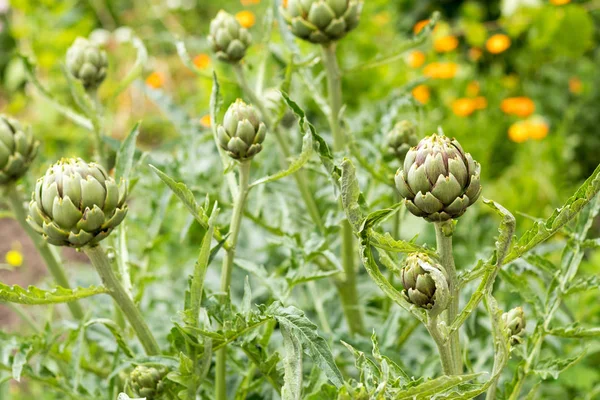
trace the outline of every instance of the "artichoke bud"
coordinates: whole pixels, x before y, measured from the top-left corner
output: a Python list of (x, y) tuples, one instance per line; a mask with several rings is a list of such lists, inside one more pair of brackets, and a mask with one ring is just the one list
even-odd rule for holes
[(78, 37), (67, 51), (66, 58), (66, 66), (68, 70), (77, 80), (81, 81), (86, 90), (92, 90), (97, 89), (106, 77), (108, 65), (107, 55), (105, 51), (101, 49), (91, 42), (84, 38)]
[(219, 145), (226, 151), (229, 156), (237, 160), (242, 161), (251, 159), (262, 150), (262, 142), (264, 141), (267, 129), (265, 125), (259, 118), (257, 111), (250, 105), (245, 104), (241, 99), (239, 99), (229, 107), (224, 116), (223, 124), (217, 127), (217, 133)]
[(163, 379), (166, 374), (166, 372), (153, 367), (149, 367), (138, 365), (134, 369), (130, 374), (129, 379), (129, 385), (135, 396), (146, 398), (148, 400), (157, 400), (164, 390), (164, 384)]
[(525, 329), (526, 325), (526, 321), (524, 312), (521, 307), (516, 307), (507, 312), (502, 315), (503, 320), (509, 333), (510, 339), (512, 345), (520, 344), (522, 340), (521, 336)]
[(440, 312), (446, 308), (449, 297), (449, 292), (447, 280), (440, 265), (436, 264), (431, 258), (424, 254), (418, 253), (412, 253), (406, 259), (405, 265), (401, 272), (401, 277), (405, 296), (409, 302), (419, 307), (432, 311)]
[(402, 120), (394, 125), (393, 129), (386, 135), (386, 146), (385, 159), (389, 161), (396, 159), (402, 162), (411, 147), (416, 146), (418, 143), (417, 129), (414, 123), (407, 120)]
[(29, 127), (25, 128), (16, 120), (4, 115), (0, 115), (0, 186), (17, 180), (25, 174), (33, 160), (37, 154), (39, 143), (34, 137)]
[(293, 34), (299, 38), (317, 44), (327, 44), (338, 40), (357, 27), (362, 9), (363, 4), (362, 0), (289, 0), (280, 7), (280, 12)]
[(33, 229), (44, 237), (46, 241), (53, 245), (79, 248), (85, 246), (94, 246), (109, 235), (115, 227), (121, 223), (127, 214), (126, 202), (127, 190), (124, 179), (118, 185), (113, 178), (109, 176), (102, 166), (94, 163), (88, 163), (78, 158), (76, 159), (63, 159), (51, 166), (43, 177), (37, 181), (29, 207), (28, 223)]
[(396, 173), (395, 178), (396, 187), (401, 195), (405, 200), (405, 205), (410, 212), (431, 222), (441, 222), (460, 217), (479, 197), (481, 192), (480, 177), (480, 166), (469, 153), (465, 153), (458, 141), (442, 135), (433, 134), (421, 140), (416, 147), (411, 148), (406, 155), (403, 165)]
[(240, 25), (236, 18), (223, 10), (221, 10), (211, 22), (208, 40), (213, 51), (219, 60), (231, 63), (236, 63), (243, 59), (252, 41), (252, 37), (249, 31)]

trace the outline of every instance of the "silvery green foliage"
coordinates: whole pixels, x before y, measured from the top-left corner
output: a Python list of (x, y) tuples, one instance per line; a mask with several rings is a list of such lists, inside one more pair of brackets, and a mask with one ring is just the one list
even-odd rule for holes
[(25, 174), (37, 154), (39, 143), (34, 137), (30, 127), (24, 127), (16, 120), (5, 115), (0, 115), (0, 185), (2, 185), (15, 181)]
[(85, 38), (78, 37), (67, 51), (66, 58), (66, 66), (70, 73), (83, 84), (84, 88), (92, 90), (97, 89), (106, 77), (108, 65), (106, 52)]
[(223, 119), (223, 124), (218, 127), (217, 130), (219, 145), (225, 150), (230, 157), (242, 161), (251, 159), (262, 150), (262, 144), (265, 138), (267, 130), (266, 125), (261, 121), (257, 112), (253, 106), (245, 104), (240, 98), (228, 108)]
[(243, 59), (249, 46), (252, 44), (252, 37), (248, 30), (240, 25), (236, 18), (223, 10), (222, 9), (210, 23), (210, 31), (208, 39), (214, 53), (219, 60), (231, 63), (236, 63)]

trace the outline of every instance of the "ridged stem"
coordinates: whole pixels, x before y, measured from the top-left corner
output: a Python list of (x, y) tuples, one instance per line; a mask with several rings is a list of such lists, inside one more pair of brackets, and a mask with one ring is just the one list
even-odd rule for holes
[(440, 357), (444, 375), (457, 375), (461, 373), (457, 370), (457, 366), (454, 360), (454, 354), (449, 341), (446, 341), (439, 329), (437, 317), (429, 319), (427, 326), (427, 329), (437, 346)]

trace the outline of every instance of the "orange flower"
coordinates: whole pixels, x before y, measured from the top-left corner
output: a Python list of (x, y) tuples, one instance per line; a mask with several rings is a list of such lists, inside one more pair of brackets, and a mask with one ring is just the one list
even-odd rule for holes
[(194, 57), (193, 62), (193, 63), (197, 68), (202, 69), (203, 69), (207, 68), (210, 64), (211, 60), (209, 55), (204, 53), (201, 53)]
[(413, 30), (414, 34), (418, 34), (423, 28), (429, 24), (430, 20), (428, 19), (419, 21), (414, 25)]
[(211, 126), (211, 118), (209, 114), (205, 114), (207, 115), (202, 116), (200, 120), (200, 125), (206, 128), (210, 128)]
[(480, 85), (478, 81), (472, 81), (467, 85), (466, 92), (467, 96), (472, 97), (474, 97), (478, 95), (480, 90)]
[(474, 48), (470, 48), (468, 54), (470, 60), (474, 62), (478, 61), (481, 57), (482, 57), (483, 53), (481, 49), (477, 47), (472, 47)]
[(554, 5), (564, 5), (570, 3), (571, 0), (550, 0), (550, 2)]
[(416, 50), (409, 53), (407, 60), (408, 65), (412, 68), (418, 68), (422, 66), (424, 64), (426, 56), (425, 55), (422, 51)]
[(531, 139), (538, 140), (544, 139), (548, 135), (549, 127), (547, 123), (543, 118), (539, 117), (533, 117), (528, 121), (529, 125), (529, 136)]
[(515, 142), (521, 143), (529, 139), (539, 140), (543, 139), (548, 135), (549, 129), (549, 124), (541, 117), (537, 116), (523, 121), (519, 121), (511, 125), (508, 132), (509, 138)]
[(158, 89), (162, 87), (163, 86), (165, 81), (163, 75), (158, 72), (152, 72), (146, 79), (145, 83), (149, 86), (154, 89)]
[(434, 62), (427, 65), (424, 69), (424, 75), (431, 78), (440, 79), (449, 79), (453, 78), (456, 74), (458, 70), (458, 64), (451, 62), (444, 62), (440, 63), (438, 62)]
[(430, 98), (430, 92), (429, 88), (425, 85), (422, 84), (417, 86), (412, 90), (412, 94), (416, 100), (422, 104), (427, 104)]
[(260, 0), (240, 0), (240, 3), (244, 6), (255, 5), (260, 3)]
[(238, 12), (235, 16), (238, 21), (242, 27), (247, 28), (254, 26), (256, 19), (255, 15), (251, 11), (245, 10), (244, 11)]
[(459, 98), (452, 103), (452, 110), (454, 114), (460, 117), (466, 117), (472, 114), (476, 110), (476, 105), (474, 99), (468, 98)]
[(456, 37), (452, 35), (440, 37), (434, 40), (433, 45), (435, 50), (440, 53), (449, 52), (455, 50), (458, 46), (459, 41)]
[(535, 110), (535, 104), (530, 98), (521, 96), (521, 97), (508, 98), (502, 101), (501, 106), (501, 110), (505, 113), (511, 115), (515, 115), (524, 118), (530, 116)]
[(477, 110), (481, 110), (487, 108), (488, 104), (487, 100), (486, 98), (482, 96), (478, 96), (473, 99), (474, 101), (475, 107)]
[(287, 8), (288, 4), (288, 0), (282, 0), (282, 6), (285, 8)]
[(501, 53), (505, 51), (509, 48), (511, 44), (511, 40), (507, 35), (503, 34), (493, 34), (486, 42), (486, 48), (489, 52), (493, 54), (497, 54)]
[(583, 90), (583, 85), (581, 81), (578, 77), (571, 77), (569, 80), (569, 91), (573, 94), (580, 94)]
[(525, 121), (519, 121), (514, 123), (509, 127), (508, 134), (509, 139), (517, 143), (522, 143), (528, 140), (529, 136), (527, 122)]

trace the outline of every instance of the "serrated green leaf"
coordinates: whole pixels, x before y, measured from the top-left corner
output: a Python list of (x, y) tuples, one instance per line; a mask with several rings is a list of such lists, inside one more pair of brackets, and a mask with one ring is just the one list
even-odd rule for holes
[(565, 327), (559, 327), (548, 329), (547, 334), (549, 335), (566, 338), (580, 338), (595, 337), (600, 336), (600, 327), (586, 328), (579, 325), (579, 323), (575, 323)]
[(22, 343), (19, 347), (16, 353), (13, 358), (12, 367), (12, 378), (18, 382), (20, 382), (21, 375), (24, 366), (27, 362), (29, 354), (32, 350), (31, 344), (27, 343)]
[(134, 353), (128, 345), (125, 339), (120, 327), (113, 321), (109, 319), (103, 318), (98, 318), (87, 321), (83, 327), (87, 328), (93, 325), (98, 324), (105, 326), (111, 333), (114, 337), (119, 347), (127, 357), (132, 358), (134, 357)]
[(30, 305), (38, 305), (64, 303), (70, 302), (100, 294), (108, 294), (108, 289), (102, 286), (92, 286), (85, 288), (66, 289), (61, 287), (57, 287), (50, 291), (40, 289), (34, 286), (30, 286), (26, 289), (16, 285), (11, 286), (0, 283), (0, 303), (7, 302)]
[(302, 358), (303, 352), (301, 343), (294, 333), (286, 324), (281, 325), (281, 331), (283, 338), (283, 344), (285, 356), (284, 361), (284, 383), (281, 396), (283, 400), (300, 400), (302, 393), (303, 370), (302, 369)]
[(574, 357), (568, 358), (554, 358), (542, 360), (538, 362), (532, 372), (540, 377), (541, 379), (546, 380), (550, 378), (557, 379), (560, 374), (568, 368), (580, 361), (586, 354), (586, 351), (584, 351), (578, 355)]
[(449, 376), (442, 376), (422, 383), (418, 385), (402, 391), (394, 398), (397, 400), (405, 400), (403, 399), (420, 400), (431, 399), (436, 394), (450, 389), (458, 385), (472, 380), (482, 375), (480, 372), (472, 374)]
[(136, 142), (139, 132), (140, 122), (137, 122), (127, 137), (122, 143), (116, 156), (115, 171), (115, 177), (117, 180), (121, 178), (128, 180), (133, 164), (133, 159), (135, 154)]

